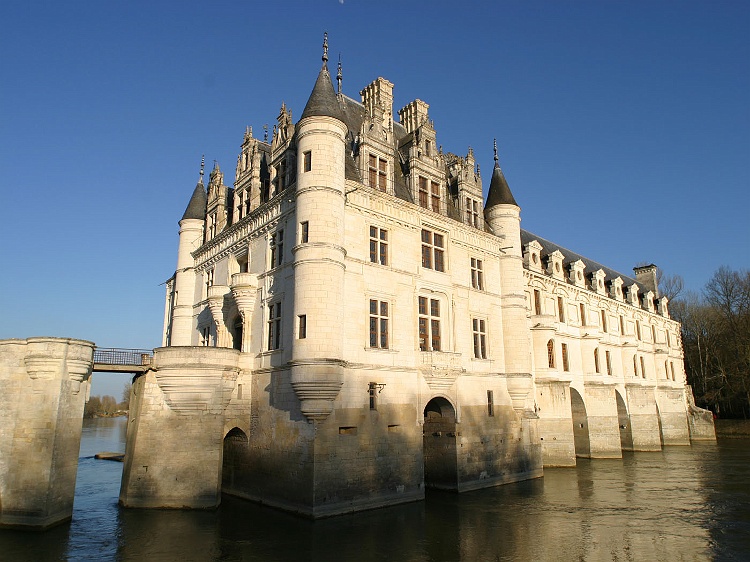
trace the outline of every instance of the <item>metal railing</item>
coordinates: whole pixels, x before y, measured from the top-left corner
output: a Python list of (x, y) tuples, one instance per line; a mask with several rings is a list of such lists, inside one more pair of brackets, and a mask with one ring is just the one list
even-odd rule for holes
[(94, 351), (93, 360), (94, 363), (111, 365), (150, 365), (153, 354), (153, 350), (141, 349), (105, 348), (96, 347)]

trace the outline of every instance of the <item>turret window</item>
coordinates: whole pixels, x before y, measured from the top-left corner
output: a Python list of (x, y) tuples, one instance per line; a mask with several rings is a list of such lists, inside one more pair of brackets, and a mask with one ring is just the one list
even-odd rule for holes
[(386, 192), (387, 182), (387, 160), (370, 153), (369, 158), (368, 175), (370, 187)]
[(426, 268), (441, 272), (445, 271), (444, 258), (444, 236), (425, 229), (421, 230), (422, 250), (422, 266)]
[(419, 297), (419, 346), (421, 351), (441, 351), (440, 321), (440, 303), (438, 299), (429, 299), (426, 297)]
[(564, 305), (563, 297), (559, 296), (558, 296), (557, 300), (558, 308), (558, 316), (559, 322), (563, 323), (565, 322), (565, 318)]
[(304, 172), (308, 172), (311, 171), (311, 151), (307, 151), (303, 153), (303, 168)]
[(563, 369), (566, 373), (569, 369), (568, 347), (566, 343), (562, 343), (561, 346)]
[(606, 361), (607, 375), (611, 376), (612, 374), (611, 353), (608, 349), (605, 353)]

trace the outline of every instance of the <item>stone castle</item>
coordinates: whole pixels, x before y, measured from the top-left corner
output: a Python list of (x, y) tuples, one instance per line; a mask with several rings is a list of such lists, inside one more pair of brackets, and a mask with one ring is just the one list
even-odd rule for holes
[(393, 115), (393, 83), (378, 77), (354, 99), (342, 94), (340, 65), (335, 89), (324, 44), (323, 65), (298, 122), (283, 104), (270, 140), (255, 138), (248, 127), (241, 145), (233, 188), (216, 164), (204, 187), (203, 170), (180, 223), (177, 268), (167, 287), (163, 348), (156, 349), (152, 369), (134, 382), (120, 503), (134, 507), (210, 507), (218, 504), (221, 491), (314, 517), (319, 517), (421, 499), (427, 487), (463, 491), (542, 476), (544, 466), (574, 466), (577, 457), (617, 458), (625, 451), (651, 451), (713, 437), (712, 419), (694, 407), (685, 379), (679, 325), (669, 317), (667, 299), (659, 296), (654, 266), (638, 267), (631, 278), (522, 229), (519, 208), (498, 162), (497, 148), (486, 201), (482, 174), (470, 148), (464, 156), (442, 151), (426, 103), (417, 98)]
[[(577, 458), (618, 458), (625, 451), (648, 451), (715, 438), (712, 415), (694, 406), (683, 368), (680, 326), (669, 317), (667, 299), (658, 294), (655, 266), (638, 267), (631, 278), (520, 228), (520, 210), (498, 163), (497, 148), (486, 201), (482, 176), (471, 149), (464, 157), (441, 150), (426, 102), (416, 99), (393, 115), (393, 85), (381, 77), (362, 89), (360, 102), (342, 94), (340, 66), (334, 90), (324, 45), (323, 65), (298, 122), (283, 104), (270, 143), (245, 132), (231, 189), (216, 164), (205, 187), (202, 172), (180, 223), (177, 269), (167, 284), (163, 346), (139, 358), (131, 396), (120, 503), (127, 507), (212, 508), (225, 492), (316, 518), (422, 499), (427, 487), (464, 491), (543, 476), (544, 466), (574, 466)], [(47, 527), (71, 518), (83, 411), (94, 366), (94, 343), (67, 338), (40, 337), (0, 341), (0, 526)]]

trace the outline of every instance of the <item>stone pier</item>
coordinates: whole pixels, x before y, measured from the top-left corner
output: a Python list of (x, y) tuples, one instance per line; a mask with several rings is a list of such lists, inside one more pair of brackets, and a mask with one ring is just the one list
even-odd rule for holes
[(0, 526), (7, 526), (43, 529), (69, 520), (72, 515), (84, 407), (89, 391), (89, 379), (93, 366), (94, 343), (70, 338), (36, 337), (0, 341)]

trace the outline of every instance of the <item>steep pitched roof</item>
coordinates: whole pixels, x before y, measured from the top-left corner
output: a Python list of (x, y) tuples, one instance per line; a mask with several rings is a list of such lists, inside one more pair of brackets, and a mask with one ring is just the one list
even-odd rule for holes
[(485, 209), (491, 208), (497, 205), (517, 205), (508, 184), (496, 159), (486, 202)]
[(311, 116), (324, 116), (333, 117), (343, 121), (342, 112), (327, 67), (324, 63), (300, 119), (301, 120)]
[(181, 220), (190, 219), (194, 219), (205, 220), (207, 200), (207, 195), (202, 181), (199, 181), (196, 186), (192, 195), (189, 203)]

